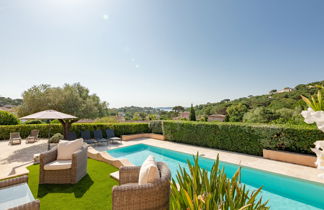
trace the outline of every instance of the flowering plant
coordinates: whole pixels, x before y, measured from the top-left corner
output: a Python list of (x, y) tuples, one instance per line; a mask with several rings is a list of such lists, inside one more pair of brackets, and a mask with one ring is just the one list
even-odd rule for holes
[(305, 120), (305, 122), (309, 124), (316, 123), (317, 127), (322, 131), (324, 132), (324, 101), (321, 90), (324, 90), (324, 86), (317, 85), (316, 87), (321, 89), (317, 92), (316, 96), (311, 96), (310, 98), (304, 97), (306, 96), (301, 96), (302, 98), (308, 106), (309, 108), (301, 113)]

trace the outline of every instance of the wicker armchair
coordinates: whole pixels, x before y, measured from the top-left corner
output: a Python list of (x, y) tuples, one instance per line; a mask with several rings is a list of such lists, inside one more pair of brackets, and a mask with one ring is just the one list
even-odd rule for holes
[[(12, 186), (23, 183), (28, 182), (28, 177), (26, 176), (22, 176), (20, 177), (14, 178), (1, 181), (0, 182), (0, 189)], [(40, 201), (38, 200), (33, 200), (33, 201), (20, 205), (7, 209), (9, 210), (39, 210), (40, 208)]]
[(39, 184), (74, 184), (76, 183), (87, 174), (87, 151), (88, 145), (83, 145), (81, 149), (75, 152), (72, 156), (72, 164), (71, 168), (67, 169), (55, 170), (44, 170), (45, 164), (55, 161), (57, 158), (57, 147), (55, 147), (51, 150), (40, 154), (40, 173)]
[(122, 167), (119, 172), (119, 178), (120, 186), (114, 186), (112, 190), (113, 191), (112, 200), (112, 206), (113, 210), (160, 210), (169, 209), (170, 183), (171, 172), (170, 171), (166, 164), (162, 162), (158, 162), (157, 165), (161, 176), (160, 180), (156, 182), (143, 185), (138, 185), (138, 180), (139, 176), (140, 166), (134, 166)]

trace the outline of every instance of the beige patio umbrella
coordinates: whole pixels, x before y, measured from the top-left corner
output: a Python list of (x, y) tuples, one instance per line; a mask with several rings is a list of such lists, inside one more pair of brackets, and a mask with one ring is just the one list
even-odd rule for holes
[(47, 110), (39, 112), (26, 116), (22, 117), (21, 120), (59, 120), (62, 125), (63, 125), (64, 131), (64, 137), (66, 140), (67, 136), (67, 135), (72, 123), (76, 121), (77, 117), (67, 114), (53, 110)]

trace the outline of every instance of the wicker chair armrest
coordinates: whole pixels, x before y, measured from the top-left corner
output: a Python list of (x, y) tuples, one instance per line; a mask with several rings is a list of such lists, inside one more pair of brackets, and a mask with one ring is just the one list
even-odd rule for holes
[(28, 176), (24, 175), (25, 176), (15, 177), (17, 178), (12, 178), (0, 181), (0, 188), (6, 187), (9, 186), (18, 184), (28, 182)]
[(139, 178), (140, 166), (124, 166), (120, 168), (119, 173), (119, 181), (120, 185), (126, 184), (129, 183), (137, 183)]
[(82, 146), (81, 149), (80, 149), (73, 153), (72, 158), (72, 168), (77, 167), (75, 168), (82, 166), (83, 163), (87, 161), (87, 152), (88, 146)]
[(10, 208), (7, 210), (39, 210), (40, 208), (40, 201), (38, 200), (34, 200), (34, 201), (20, 205), (16, 207)]
[(55, 161), (57, 158), (57, 147), (54, 147), (54, 148), (46, 152), (40, 154), (40, 165), (42, 169), (44, 165), (51, 162)]

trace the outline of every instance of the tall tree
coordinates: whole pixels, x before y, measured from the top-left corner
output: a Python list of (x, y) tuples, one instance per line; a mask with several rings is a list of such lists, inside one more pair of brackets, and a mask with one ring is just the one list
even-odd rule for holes
[(62, 87), (52, 87), (49, 85), (43, 84), (38, 86), (34, 86), (27, 90), (23, 94), (23, 101), (22, 105), (18, 109), (18, 115), (22, 116), (45, 110), (49, 109), (53, 109), (59, 111), (76, 116), (80, 118), (90, 118), (92, 119), (105, 116), (108, 114), (108, 104), (100, 99), (96, 94), (90, 94), (88, 89), (79, 83), (71, 84), (66, 84)]
[(227, 112), (229, 121), (232, 122), (241, 122), (245, 113), (248, 112), (248, 107), (244, 104), (240, 103), (236, 105), (233, 105), (227, 108)]
[(172, 110), (178, 113), (181, 112), (185, 111), (185, 108), (181, 106), (176, 106), (172, 108)]
[(195, 110), (193, 106), (193, 104), (191, 104), (190, 113), (189, 120), (192, 121), (196, 121), (196, 117)]

